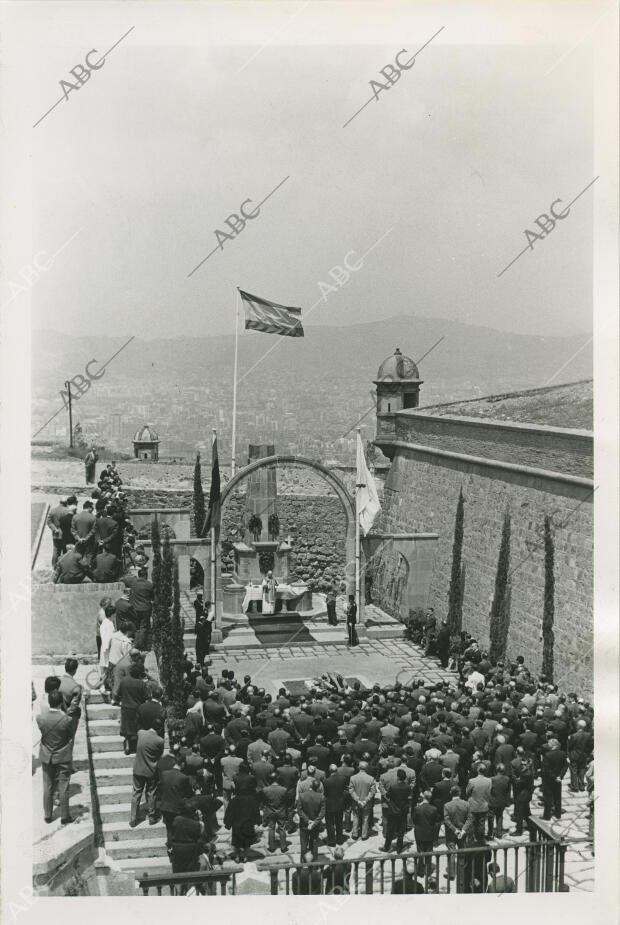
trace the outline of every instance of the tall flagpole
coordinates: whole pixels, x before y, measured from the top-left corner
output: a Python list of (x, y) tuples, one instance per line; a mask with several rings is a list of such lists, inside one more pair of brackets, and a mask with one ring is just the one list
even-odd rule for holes
[(236, 465), (236, 417), (237, 395), (237, 378), (238, 356), (238, 329), (239, 307), (239, 289), (237, 286), (235, 310), (235, 330), (234, 353), (234, 369), (233, 394), (232, 440), (231, 467), (231, 477), (235, 475)]
[[(217, 594), (216, 585), (216, 535), (215, 528), (212, 523), (210, 531), (210, 582), (211, 590), (210, 594), (214, 617), (214, 625), (212, 629), (217, 629), (217, 615), (216, 598)], [(216, 429), (212, 428), (212, 461), (213, 459), (213, 449), (216, 438)]]
[(355, 599), (357, 607), (358, 622), (361, 622), (361, 615), (362, 611), (361, 606), (361, 543), (360, 522), (359, 501), (360, 487), (362, 487), (359, 483), (360, 474), (359, 463), (359, 451), (361, 436), (361, 429), (358, 425), (356, 429), (357, 433), (356, 452), (356, 479), (355, 502), (355, 515), (356, 519), (355, 530)]

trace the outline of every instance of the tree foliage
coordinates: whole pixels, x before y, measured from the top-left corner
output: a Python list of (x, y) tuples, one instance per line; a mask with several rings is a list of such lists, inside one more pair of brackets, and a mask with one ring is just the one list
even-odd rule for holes
[(462, 614), (463, 602), (462, 593), (464, 580), (462, 574), (462, 552), (464, 528), (464, 500), (461, 486), (457, 504), (452, 554), (452, 564), (448, 603), (448, 622), (451, 633), (459, 633), (462, 628)]
[(511, 522), (510, 513), (506, 511), (504, 518), (495, 582), (495, 587), (490, 616), (490, 644), (489, 655), (492, 663), (505, 657), (510, 621), (510, 601), (511, 593), (509, 569), (510, 565), (510, 550)]
[(555, 553), (553, 536), (549, 517), (545, 515), (544, 524), (544, 596), (542, 630), (543, 647), (542, 658), (542, 672), (548, 682), (553, 683), (554, 673), (554, 630), (555, 592), (554, 559)]
[(184, 673), (184, 622), (181, 611), (178, 563), (175, 557), (173, 564), (173, 601), (170, 625), (170, 638), (167, 658), (169, 662), (168, 679), (168, 686), (166, 694), (167, 701), (171, 705), (176, 716), (180, 718), (184, 715), (183, 677)]
[(202, 483), (200, 453), (198, 453), (195, 460), (193, 487), (192, 514), (192, 518), (194, 533), (195, 537), (202, 537), (205, 523), (206, 511), (205, 500)]
[(161, 685), (167, 697), (170, 690), (171, 674), (172, 669), (171, 662), (171, 653), (172, 629), (171, 612), (173, 601), (173, 588), (175, 559), (168, 535), (165, 531), (162, 538), (161, 549), (160, 607), (161, 622), (160, 627), (160, 640), (161, 654), (159, 662)]
[(153, 646), (157, 660), (161, 658), (162, 629), (165, 618), (162, 605), (161, 592), (162, 559), (161, 548), (161, 537), (158, 518), (156, 514), (151, 523), (152, 565), (151, 579), (154, 590), (152, 616), (152, 634)]

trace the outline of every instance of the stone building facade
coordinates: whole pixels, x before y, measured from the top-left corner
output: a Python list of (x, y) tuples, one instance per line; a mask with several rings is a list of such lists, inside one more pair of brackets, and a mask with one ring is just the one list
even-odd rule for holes
[[(555, 547), (555, 680), (564, 689), (592, 693), (593, 555), (593, 438), (585, 393), (591, 393), (591, 381), (449, 405), (400, 411), (383, 420), (379, 411), (376, 444), (392, 462), (384, 490), (382, 514), (375, 525), (377, 532), (432, 532), (438, 536), (428, 602), (439, 618), (447, 616), (456, 508), (460, 489), (464, 497), (463, 562), (465, 566), (463, 626), (486, 647), (489, 639), (489, 615), (493, 595), (503, 518), (507, 510), (511, 517), (510, 578), (512, 587), (508, 657), (524, 654), (528, 664), (537, 671), (541, 670), (544, 579), (544, 517), (550, 517)], [(387, 562), (374, 567), (373, 597), (399, 616), (398, 581), (393, 578), (398, 563)], [(577, 414), (567, 419), (571, 388), (579, 397)], [(541, 400), (546, 404), (547, 424), (531, 423), (531, 418), (540, 422)], [(515, 420), (503, 420), (507, 406)]]

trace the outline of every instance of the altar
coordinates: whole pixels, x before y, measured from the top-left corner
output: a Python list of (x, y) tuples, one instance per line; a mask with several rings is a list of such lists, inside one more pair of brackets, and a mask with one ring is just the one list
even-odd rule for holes
[[(306, 584), (277, 584), (276, 593), (275, 614), (284, 610), (301, 612), (312, 609), (312, 596)], [(250, 584), (246, 589), (242, 604), (242, 609), (244, 613), (256, 611), (261, 613), (262, 597), (262, 585)]]

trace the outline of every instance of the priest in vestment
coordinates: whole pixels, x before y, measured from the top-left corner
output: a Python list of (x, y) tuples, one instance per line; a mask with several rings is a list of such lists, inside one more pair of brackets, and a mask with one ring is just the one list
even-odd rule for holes
[(273, 576), (271, 569), (267, 574), (262, 583), (262, 614), (273, 614), (275, 611), (277, 581)]

